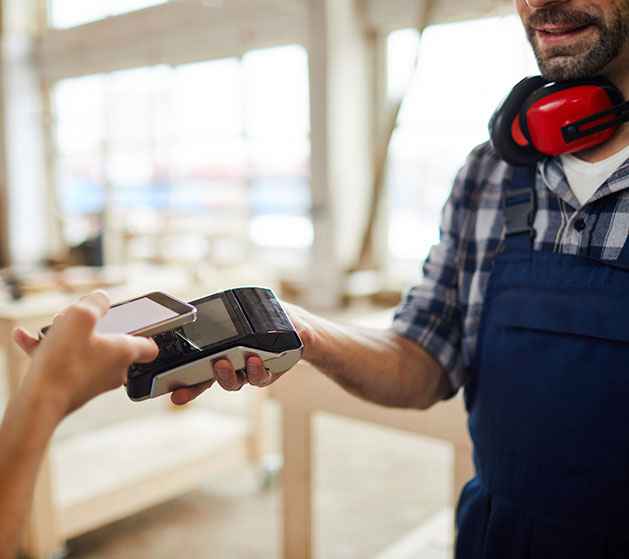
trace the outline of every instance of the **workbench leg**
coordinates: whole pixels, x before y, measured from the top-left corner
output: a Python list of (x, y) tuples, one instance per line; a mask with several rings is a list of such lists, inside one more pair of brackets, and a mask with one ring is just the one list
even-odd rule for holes
[(312, 490), (311, 467), (311, 415), (303, 410), (284, 406), (282, 420), (284, 464), (282, 474), (283, 498), (283, 555), (285, 559), (310, 559), (312, 555)]
[[(455, 523), (456, 521), (456, 509), (460, 495), (464, 486), (475, 474), (475, 470), (472, 455), (472, 451), (469, 446), (457, 445), (455, 444), (453, 450), (453, 471), (452, 486), (451, 503), (454, 514)], [(456, 524), (455, 525), (455, 536), (456, 538)]]
[(464, 485), (474, 477), (475, 471), (472, 456), (472, 451), (469, 446), (454, 445), (453, 470), (453, 488), (452, 499), (453, 505), (455, 508)]
[(271, 439), (270, 441), (271, 427), (270, 422), (268, 419), (266, 406), (268, 401), (268, 396), (265, 390), (254, 388), (251, 395), (250, 412), (251, 429), (248, 441), (248, 458), (251, 463), (258, 464), (269, 452), (271, 448)]

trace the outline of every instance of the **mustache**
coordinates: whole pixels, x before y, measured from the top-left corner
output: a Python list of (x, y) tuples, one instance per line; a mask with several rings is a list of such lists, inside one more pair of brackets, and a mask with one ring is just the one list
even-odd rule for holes
[(527, 27), (537, 27), (543, 25), (550, 25), (578, 27), (593, 25), (601, 28), (605, 23), (599, 17), (583, 11), (566, 8), (561, 6), (551, 5), (545, 9), (539, 10), (532, 13), (527, 20)]

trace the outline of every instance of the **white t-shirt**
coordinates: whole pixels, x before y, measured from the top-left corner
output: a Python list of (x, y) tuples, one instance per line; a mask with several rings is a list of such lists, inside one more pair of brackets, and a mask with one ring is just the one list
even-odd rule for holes
[(572, 154), (561, 155), (560, 157), (568, 183), (573, 193), (581, 205), (585, 204), (591, 197), (594, 193), (614, 172), (629, 156), (629, 145), (606, 159), (592, 163), (580, 159)]

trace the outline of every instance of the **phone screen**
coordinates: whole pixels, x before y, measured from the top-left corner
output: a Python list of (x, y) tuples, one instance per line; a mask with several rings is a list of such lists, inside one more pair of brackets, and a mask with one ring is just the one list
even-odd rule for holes
[(176, 312), (146, 297), (142, 297), (119, 305), (112, 306), (104, 316), (96, 323), (95, 332), (106, 334), (113, 333), (131, 333), (150, 325), (178, 316)]

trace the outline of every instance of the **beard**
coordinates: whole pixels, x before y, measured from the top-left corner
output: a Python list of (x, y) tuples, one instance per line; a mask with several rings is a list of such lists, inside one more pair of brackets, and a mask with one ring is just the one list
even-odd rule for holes
[[(574, 10), (555, 5), (533, 13), (526, 22), (525, 30), (542, 76), (549, 81), (557, 81), (590, 77), (600, 73), (629, 43), (629, 0), (623, 0), (620, 6), (615, 6), (608, 21), (598, 16), (579, 10)], [(575, 41), (574, 45), (542, 48), (537, 40), (535, 28), (543, 24), (568, 26), (573, 29), (588, 26), (594, 28), (595, 38), (588, 41)]]

